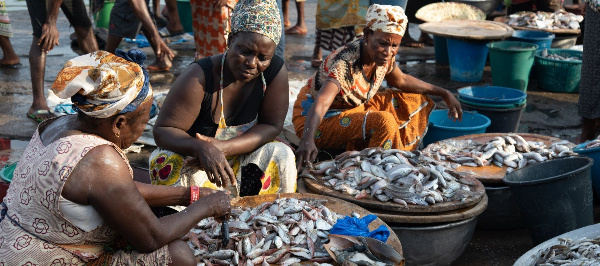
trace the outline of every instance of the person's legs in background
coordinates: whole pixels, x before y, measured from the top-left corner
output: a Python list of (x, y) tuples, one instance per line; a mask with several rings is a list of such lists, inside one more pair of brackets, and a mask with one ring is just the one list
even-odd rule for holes
[(5, 2), (0, 0), (0, 48), (2, 49), (3, 55), (2, 59), (0, 59), (0, 67), (16, 67), (20, 63), (20, 59), (13, 49), (10, 39), (13, 35), (8, 14), (6, 10)]
[[(307, 30), (304, 15), (304, 8), (305, 0), (295, 0), (297, 13), (297, 24), (294, 26), (287, 29), (286, 29), (285, 33), (288, 34), (306, 34)], [(289, 26), (290, 24), (288, 13), (288, 8), (287, 2), (288, 4), (289, 0), (285, 0), (284, 5), (283, 3), (284, 25), (286, 22)]]

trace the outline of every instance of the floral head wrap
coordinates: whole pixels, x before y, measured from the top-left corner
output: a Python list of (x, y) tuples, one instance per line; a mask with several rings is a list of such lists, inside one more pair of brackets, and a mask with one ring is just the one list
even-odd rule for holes
[(100, 118), (106, 118), (118, 114), (132, 112), (147, 99), (151, 98), (152, 92), (149, 82), (149, 76), (147, 70), (141, 66), (146, 59), (145, 53), (139, 50), (131, 50), (127, 52), (117, 50), (116, 55), (103, 51), (99, 51), (77, 57), (69, 60), (58, 74), (52, 88), (53, 92), (59, 97), (65, 99), (70, 97), (76, 109), (91, 117)]
[(279, 44), (282, 32), (282, 26), (278, 7), (275, 0), (239, 0), (234, 9), (231, 24), (232, 34), (245, 31), (261, 34), (269, 38), (274, 41), (276, 45)]
[(399, 6), (385, 5), (374, 4), (369, 7), (366, 16), (366, 27), (367, 27), (374, 31), (381, 31), (381, 32), (397, 34), (403, 36), (407, 28), (408, 19), (403, 9)]

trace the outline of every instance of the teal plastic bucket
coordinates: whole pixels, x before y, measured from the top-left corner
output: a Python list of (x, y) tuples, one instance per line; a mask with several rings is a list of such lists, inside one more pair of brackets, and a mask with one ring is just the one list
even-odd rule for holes
[(177, 0), (177, 6), (179, 18), (185, 32), (193, 32), (192, 19), (191, 7), (190, 2), (189, 0)]
[(451, 79), (455, 81), (472, 82), (476, 82), (481, 81), (488, 52), (487, 42), (479, 41), (465, 41), (451, 38), (447, 38), (447, 50), (450, 68)]
[(424, 146), (426, 146), (437, 141), (460, 136), (472, 134), (485, 133), (487, 127), (489, 127), (491, 123), (490, 119), (483, 115), (473, 112), (464, 112), (463, 114), (462, 121), (453, 121), (448, 118), (448, 110), (434, 110), (429, 117), (429, 127), (423, 141)]
[(588, 149), (584, 149), (587, 144), (590, 141), (579, 144), (572, 150), (581, 155), (589, 157), (593, 159), (594, 163), (591, 168), (591, 174), (593, 190), (596, 197), (600, 198), (600, 147)]
[(496, 86), (508, 87), (524, 91), (526, 91), (528, 85), (530, 73), (534, 62), (535, 55), (538, 45), (532, 43), (511, 41), (501, 41), (486, 44), (488, 45), (490, 56), (490, 61), (492, 76), (492, 84)]
[(370, 4), (389, 5), (399, 6), (406, 10), (406, 8), (408, 0), (371, 0), (370, 3)]
[(448, 65), (449, 63), (447, 44), (447, 38), (435, 35), (434, 34), (434, 39), (435, 59), (437, 64), (444, 65)]
[(555, 37), (553, 33), (543, 31), (523, 30), (517, 30), (513, 32), (513, 35), (508, 39), (511, 41), (516, 41), (532, 43), (538, 45), (538, 50), (552, 47), (551, 46), (552, 42)]
[(593, 195), (590, 169), (594, 161), (587, 157), (577, 156), (550, 160), (543, 163), (531, 165), (507, 174), (503, 180), (509, 187), (518, 204), (523, 218), (535, 246), (536, 245), (556, 236), (594, 223), (593, 212)]

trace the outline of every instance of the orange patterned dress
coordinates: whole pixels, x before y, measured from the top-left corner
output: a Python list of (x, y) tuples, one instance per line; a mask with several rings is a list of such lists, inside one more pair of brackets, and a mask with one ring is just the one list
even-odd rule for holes
[[(129, 166), (127, 158), (121, 150), (112, 143), (92, 135), (75, 135), (61, 138), (47, 145), (42, 144), (38, 131), (36, 131), (24, 153), (14, 172), (14, 178), (0, 208), (0, 265), (83, 265), (100, 257), (111, 265), (165, 265), (171, 261), (167, 245), (154, 252), (145, 254), (134, 251), (114, 250), (109, 253), (105, 249), (118, 239), (118, 233), (103, 222), (96, 228), (90, 231), (86, 231), (78, 227), (66, 218), (59, 204), (62, 190), (72, 171), (81, 159), (93, 148), (102, 145), (110, 145), (116, 149)], [(41, 127), (49, 122), (48, 120), (39, 126)]]
[(228, 0), (226, 7), (216, 8), (212, 1), (202, 0), (190, 0), (193, 21), (192, 23), (196, 49), (196, 58), (201, 58), (223, 53), (224, 53), (227, 47), (227, 37), (230, 30), (230, 19), (233, 8), (237, 2), (237, 0)]
[(315, 99), (322, 85), (327, 81), (331, 81), (337, 84), (340, 89), (315, 134), (315, 143), (318, 149), (335, 149), (360, 150), (369, 147), (378, 147), (408, 150), (413, 150), (417, 148), (426, 132), (429, 115), (436, 105), (428, 96), (420, 94), (406, 93), (394, 88), (382, 90), (380, 86), (387, 75), (396, 67), (396, 63), (392, 61), (388, 66), (380, 66), (375, 71), (374, 80), (370, 79), (363, 74), (360, 58), (362, 39), (358, 39), (336, 50), (329, 55), (314, 75), (300, 91), (293, 110), (293, 123), (298, 136), (302, 137), (306, 116)]

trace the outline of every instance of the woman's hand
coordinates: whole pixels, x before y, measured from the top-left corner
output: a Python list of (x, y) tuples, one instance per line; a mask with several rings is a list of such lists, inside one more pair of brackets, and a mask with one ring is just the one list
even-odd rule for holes
[(236, 185), (236, 179), (232, 169), (228, 163), (223, 152), (216, 146), (211, 143), (219, 141), (216, 139), (196, 134), (197, 139), (202, 140), (201, 150), (196, 153), (195, 155), (201, 167), (206, 173), (210, 182), (214, 183), (217, 187), (227, 187), (229, 184)]
[(449, 109), (448, 112), (448, 116), (450, 120), (456, 121), (457, 120), (462, 121), (462, 111), (460, 103), (449, 90), (447, 92), (443, 97), (444, 102), (445, 102)]
[(307, 140), (303, 138), (298, 149), (295, 151), (297, 162), (297, 172), (300, 172), (304, 165), (312, 169), (312, 162), (314, 162), (318, 154), (318, 150), (315, 144), (314, 139), (310, 138)]
[(210, 194), (200, 203), (204, 205), (212, 211), (210, 216), (215, 217), (222, 217), (229, 214), (231, 210), (230, 197), (229, 195), (222, 191), (218, 191)]

